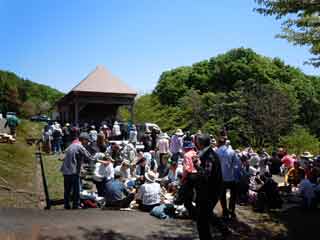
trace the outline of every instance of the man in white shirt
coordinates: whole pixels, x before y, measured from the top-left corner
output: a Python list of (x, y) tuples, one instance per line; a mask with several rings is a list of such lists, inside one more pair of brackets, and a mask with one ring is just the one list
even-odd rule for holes
[(93, 178), (94, 182), (96, 185), (98, 193), (99, 196), (103, 197), (105, 193), (105, 185), (106, 183), (114, 178), (114, 171), (113, 164), (114, 160), (109, 156), (104, 154), (97, 162), (95, 165), (95, 169)]
[(121, 173), (122, 176), (124, 180), (127, 180), (131, 178), (130, 167), (130, 162), (128, 160), (124, 160), (121, 165), (120, 165), (116, 167), (115, 168), (115, 173)]
[(140, 209), (143, 211), (149, 212), (155, 207), (160, 205), (160, 202), (161, 188), (160, 184), (156, 182), (156, 175), (154, 172), (150, 171), (145, 174), (145, 182), (140, 188), (137, 195), (137, 202), (140, 202)]

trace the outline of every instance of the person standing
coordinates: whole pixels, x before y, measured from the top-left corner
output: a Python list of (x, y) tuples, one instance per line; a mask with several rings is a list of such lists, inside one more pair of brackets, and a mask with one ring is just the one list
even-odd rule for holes
[(162, 158), (166, 155), (168, 155), (170, 151), (169, 150), (169, 139), (170, 139), (167, 133), (163, 133), (162, 135), (161, 133), (159, 140), (157, 144), (157, 149), (159, 153), (160, 163), (162, 162)]
[(10, 131), (10, 135), (12, 135), (15, 139), (16, 137), (16, 129), (20, 122), (20, 121), (17, 117), (12, 115), (12, 116), (7, 117), (7, 118), (4, 128), (9, 127)]
[(179, 158), (182, 157), (183, 141), (183, 136), (184, 134), (182, 130), (181, 129), (177, 129), (177, 130), (173, 136), (171, 138), (170, 147), (170, 151), (172, 155), (172, 160), (177, 161), (179, 161)]
[(178, 194), (178, 198), (181, 199), (189, 214), (192, 219), (196, 219), (196, 208), (194, 207), (192, 203), (194, 195), (194, 190), (195, 186), (192, 184), (196, 181), (193, 180), (197, 177), (197, 171), (194, 164), (194, 160), (196, 160), (197, 156), (193, 142), (187, 141), (189, 142), (184, 142), (184, 159), (182, 164), (183, 166), (183, 170), (181, 182), (182, 184), (180, 190)]
[[(218, 142), (218, 149), (216, 152), (220, 160), (221, 167), (222, 173), (223, 185), (222, 192), (220, 200), (223, 212), (223, 216), (228, 219), (229, 215), (233, 218), (236, 218), (235, 209), (236, 200), (237, 192), (237, 182), (240, 180), (236, 178), (239, 176), (237, 175), (240, 171), (241, 163), (232, 147), (229, 145), (224, 137), (221, 137)], [(229, 188), (230, 194), (229, 209), (227, 206), (226, 193)]]
[(197, 142), (199, 150), (198, 157), (198, 161), (193, 161), (196, 165), (197, 171), (197, 178), (194, 180), (196, 181), (194, 185), (196, 190), (197, 226), (200, 240), (211, 240), (212, 238), (210, 231), (210, 224), (215, 225), (219, 228), (224, 236), (230, 233), (227, 227), (222, 224), (213, 213), (213, 210), (219, 199), (221, 194), (222, 186), (222, 177), (220, 161), (218, 156), (211, 147), (210, 135), (203, 134), (198, 137)]
[(137, 137), (138, 133), (135, 125), (132, 125), (129, 131), (129, 142), (133, 144), (134, 146), (135, 147), (137, 143)]
[(63, 133), (59, 123), (57, 121), (53, 127), (53, 131), (52, 135), (53, 139), (53, 153), (55, 154), (59, 153), (59, 155), (62, 151), (62, 141)]
[(60, 169), (64, 177), (64, 209), (70, 209), (70, 196), (72, 191), (72, 208), (75, 209), (79, 208), (80, 202), (80, 174), (81, 166), (83, 162), (88, 162), (93, 161), (93, 156), (92, 158), (91, 154), (83, 147), (88, 144), (89, 140), (89, 135), (86, 133), (80, 133), (79, 141), (75, 141), (66, 149), (65, 156), (63, 163)]
[(151, 131), (148, 129), (147, 129), (142, 137), (142, 139), (141, 140), (144, 146), (144, 152), (149, 152), (151, 150), (152, 142)]
[(115, 120), (112, 130), (112, 135), (114, 140), (121, 140), (121, 130), (118, 122), (116, 121)]
[(67, 147), (71, 144), (72, 140), (71, 135), (71, 128), (69, 123), (66, 123), (62, 130), (62, 136), (63, 134), (62, 138), (63, 142), (62, 148), (63, 146), (63, 151), (65, 151)]
[(90, 142), (95, 142), (97, 141), (98, 133), (96, 130), (96, 128), (93, 124), (90, 128), (89, 134), (90, 140)]

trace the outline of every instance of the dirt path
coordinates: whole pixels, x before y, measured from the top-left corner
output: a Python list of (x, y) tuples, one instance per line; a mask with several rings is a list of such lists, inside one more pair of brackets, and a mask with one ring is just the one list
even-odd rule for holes
[(155, 240), (162, 239), (187, 239), (185, 240), (197, 239), (193, 222), (186, 220), (159, 220), (145, 213), (139, 212), (111, 211), (103, 211), (98, 209), (82, 210), (73, 210), (69, 211), (61, 210), (44, 211), (28, 209), (2, 209), (0, 212), (0, 240), (5, 234), (13, 236), (15, 234), (16, 239), (30, 239), (32, 235), (40, 235), (42, 239), (55, 240), (70, 239), (106, 239), (110, 240), (117, 239), (117, 240), (132, 239), (136, 240), (149, 239)]

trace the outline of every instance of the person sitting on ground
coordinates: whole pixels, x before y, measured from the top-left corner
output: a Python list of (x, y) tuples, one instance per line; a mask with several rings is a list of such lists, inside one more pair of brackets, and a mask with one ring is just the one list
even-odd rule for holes
[(178, 164), (178, 162), (176, 161), (171, 161), (169, 170), (168, 175), (164, 178), (165, 184), (168, 190), (168, 192), (174, 192), (177, 190), (177, 186), (180, 185), (183, 171), (183, 169), (182, 165)]
[(150, 171), (145, 173), (145, 183), (141, 185), (136, 198), (137, 198), (137, 203), (139, 203), (139, 208), (143, 211), (149, 212), (155, 207), (160, 205), (161, 188), (160, 184), (156, 182), (156, 175), (154, 172)]
[(130, 167), (130, 161), (126, 160), (124, 160), (121, 165), (120, 165), (116, 167), (115, 168), (115, 173), (121, 173), (124, 180), (129, 180), (131, 178)]
[(170, 156), (168, 155), (163, 155), (161, 159), (160, 158), (160, 163), (158, 167), (157, 171), (159, 175), (159, 178), (163, 178), (167, 176), (169, 172), (169, 168), (168, 161)]
[(96, 186), (98, 192), (98, 196), (99, 196), (103, 197), (105, 193), (105, 186), (107, 182), (111, 181), (114, 177), (114, 171), (113, 164), (114, 160), (109, 156), (105, 154), (102, 154), (101, 158), (97, 160), (97, 162), (95, 165), (95, 169), (93, 179)]
[(273, 180), (271, 175), (269, 173), (265, 173), (265, 175), (261, 176), (261, 180), (263, 184), (258, 190), (257, 193), (257, 200), (255, 206), (255, 210), (262, 212), (266, 209), (274, 209), (281, 208), (283, 201), (280, 196), (279, 191), (278, 184)]
[(285, 183), (290, 184), (288, 185), (292, 185), (296, 187), (297, 187), (298, 184), (304, 179), (305, 173), (304, 169), (300, 167), (300, 163), (297, 161), (294, 162), (294, 167), (289, 170), (285, 177)]
[(114, 175), (114, 179), (110, 181), (106, 184), (105, 203), (105, 207), (110, 207), (127, 208), (131, 205), (130, 204), (134, 199), (134, 192), (135, 191), (131, 192), (128, 190), (123, 182), (123, 176), (121, 172), (116, 172)]
[(149, 170), (149, 167), (145, 158), (144, 157), (140, 157), (142, 158), (138, 159), (135, 170), (136, 184), (139, 185), (143, 184), (145, 180), (145, 172), (146, 174)]

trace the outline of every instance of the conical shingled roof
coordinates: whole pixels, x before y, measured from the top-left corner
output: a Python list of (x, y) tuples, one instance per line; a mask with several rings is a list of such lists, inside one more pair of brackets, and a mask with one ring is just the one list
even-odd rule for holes
[(103, 66), (99, 65), (98, 65), (95, 70), (91, 72), (88, 76), (72, 89), (71, 92), (91, 92), (104, 93), (127, 94), (136, 95), (137, 93), (133, 90), (131, 89), (117, 77), (115, 76)]

